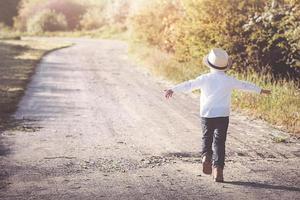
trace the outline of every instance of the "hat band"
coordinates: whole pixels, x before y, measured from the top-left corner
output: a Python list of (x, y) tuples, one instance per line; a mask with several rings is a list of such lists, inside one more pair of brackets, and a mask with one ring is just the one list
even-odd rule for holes
[(207, 57), (207, 61), (210, 66), (216, 69), (221, 70), (228, 68), (226, 67), (228, 66), (223, 67), (219, 67), (215, 65), (214, 65), (210, 62), (208, 58)]

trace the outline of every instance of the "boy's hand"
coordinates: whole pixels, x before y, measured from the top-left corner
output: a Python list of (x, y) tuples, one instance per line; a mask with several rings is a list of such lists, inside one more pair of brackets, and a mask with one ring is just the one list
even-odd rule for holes
[(172, 98), (173, 92), (174, 94), (173, 90), (169, 89), (168, 90), (164, 90), (165, 92), (165, 96), (168, 100), (171, 96)]
[(260, 94), (264, 94), (269, 95), (271, 94), (271, 90), (262, 89)]

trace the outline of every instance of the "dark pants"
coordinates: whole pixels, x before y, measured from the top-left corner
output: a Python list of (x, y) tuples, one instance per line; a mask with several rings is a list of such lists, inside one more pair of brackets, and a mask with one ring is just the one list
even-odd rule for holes
[(212, 157), (212, 162), (214, 167), (218, 166), (222, 168), (224, 168), (225, 156), (225, 144), (227, 133), (228, 126), (229, 122), (229, 117), (204, 118), (202, 116), (201, 120), (202, 132), (203, 132), (202, 141), (202, 155), (205, 156)]

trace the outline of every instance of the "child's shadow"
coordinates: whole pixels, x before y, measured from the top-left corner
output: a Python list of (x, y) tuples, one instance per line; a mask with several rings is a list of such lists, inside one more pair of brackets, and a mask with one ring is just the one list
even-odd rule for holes
[(255, 188), (259, 188), (270, 189), (278, 190), (295, 191), (300, 192), (300, 188), (296, 187), (287, 186), (279, 185), (272, 185), (261, 183), (251, 182), (235, 181), (226, 181), (223, 183), (229, 184), (242, 186)]
[[(241, 186), (255, 188), (260, 188), (278, 190), (293, 191), (300, 192), (300, 188), (281, 185), (273, 185), (261, 183), (253, 182), (235, 181), (225, 181), (224, 183), (228, 184)], [(165, 157), (169, 157), (186, 158), (194, 158), (199, 159), (201, 158), (201, 154), (198, 152), (171, 152), (173, 153), (167, 153), (162, 155)]]

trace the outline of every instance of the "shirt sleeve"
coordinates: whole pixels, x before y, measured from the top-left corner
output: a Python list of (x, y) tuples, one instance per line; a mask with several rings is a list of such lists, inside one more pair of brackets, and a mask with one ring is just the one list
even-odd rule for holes
[(247, 91), (256, 93), (260, 93), (261, 92), (261, 88), (252, 83), (245, 81), (243, 81), (233, 78), (233, 89), (237, 89)]
[(188, 92), (196, 89), (200, 89), (203, 84), (203, 76), (199, 76), (199, 77), (193, 80), (190, 80), (179, 84), (174, 86), (174, 87), (170, 88), (175, 92)]

